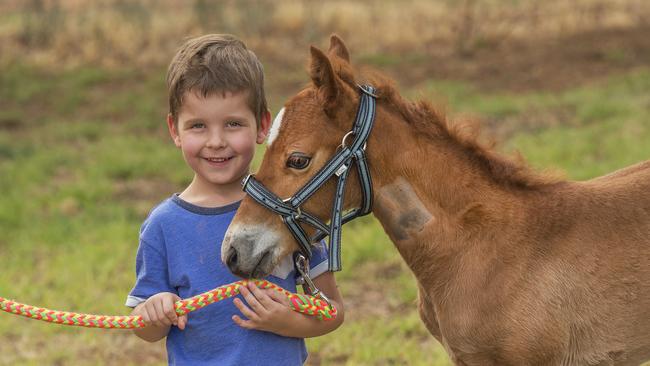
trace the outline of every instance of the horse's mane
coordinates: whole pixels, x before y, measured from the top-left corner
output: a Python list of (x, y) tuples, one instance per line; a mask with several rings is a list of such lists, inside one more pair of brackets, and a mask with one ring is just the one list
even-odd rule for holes
[(478, 120), (467, 120), (450, 122), (444, 112), (433, 107), (430, 103), (423, 101), (412, 102), (405, 99), (398, 92), (393, 81), (376, 72), (365, 71), (364, 78), (377, 88), (379, 98), (395, 110), (422, 135), (437, 141), (443, 140), (451, 143), (459, 148), (477, 166), (481, 169), (496, 183), (512, 187), (532, 189), (557, 183), (561, 181), (557, 174), (545, 173), (540, 173), (533, 170), (518, 152), (512, 158), (495, 151), (495, 142), (487, 143), (479, 142), (480, 129)]

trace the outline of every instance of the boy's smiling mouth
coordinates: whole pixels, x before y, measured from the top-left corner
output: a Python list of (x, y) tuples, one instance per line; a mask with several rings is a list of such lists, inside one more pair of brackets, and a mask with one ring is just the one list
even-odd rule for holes
[(211, 167), (216, 168), (225, 168), (225, 167), (230, 165), (230, 162), (236, 157), (234, 156), (230, 156), (226, 157), (206, 157), (202, 159)]
[(219, 164), (220, 163), (224, 163), (234, 158), (234, 156), (229, 156), (231, 157), (222, 157), (224, 158), (216, 157), (211, 157), (203, 158), (206, 160), (211, 163), (215, 163)]

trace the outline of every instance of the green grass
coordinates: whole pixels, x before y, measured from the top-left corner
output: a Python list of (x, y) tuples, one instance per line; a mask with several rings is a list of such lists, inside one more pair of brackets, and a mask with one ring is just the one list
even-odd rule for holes
[[(138, 226), (154, 204), (189, 183), (190, 172), (168, 138), (164, 122), (165, 108), (163, 70), (153, 70), (144, 76), (128, 69), (120, 72), (89, 68), (56, 73), (15, 65), (0, 73), (0, 185), (0, 296), (50, 308), (97, 313), (122, 314), (128, 310), (122, 304), (133, 282)], [(445, 95), (452, 111), (480, 116), (497, 128), (509, 124), (512, 128), (503, 146), (504, 151), (519, 149), (535, 167), (563, 169), (571, 179), (587, 179), (650, 158), (650, 124), (647, 113), (650, 102), (650, 71), (646, 70), (612, 78), (602, 83), (556, 93), (483, 93), (468, 84), (430, 80), (417, 90), (402, 90), (408, 96), (423, 94), (427, 99)], [(419, 321), (415, 303), (417, 298), (415, 281), (375, 219), (365, 217), (345, 227), (343, 245), (345, 270), (336, 277), (349, 306), (345, 324), (337, 332), (307, 341), (315, 365), (450, 365), (448, 358)], [(162, 345), (143, 343), (127, 332), (67, 328), (0, 314), (0, 364), (23, 365), (60, 364), (89, 365), (109, 363), (146, 365), (164, 364)], [(275, 111), (286, 95), (274, 95)], [(557, 118), (551, 124), (541, 117)]]

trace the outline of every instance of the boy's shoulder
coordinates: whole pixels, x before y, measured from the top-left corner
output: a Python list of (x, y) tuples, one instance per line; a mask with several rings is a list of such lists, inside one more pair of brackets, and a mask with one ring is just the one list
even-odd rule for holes
[(207, 218), (214, 224), (218, 224), (217, 227), (223, 227), (224, 233), (226, 229), (239, 206), (240, 202), (236, 202), (220, 207), (205, 207), (197, 206), (184, 200), (176, 193), (161, 202), (152, 209), (144, 221), (141, 227), (140, 232), (141, 239), (146, 239), (152, 236), (158, 238), (162, 235), (163, 227), (175, 228), (176, 233), (188, 225), (193, 225)]
[(178, 209), (176, 204), (174, 204), (173, 200), (173, 196), (172, 196), (165, 199), (152, 208), (147, 217), (144, 223), (160, 220), (170, 216), (178, 213)]
[(165, 223), (171, 220), (179, 214), (177, 205), (173, 201), (173, 196), (165, 199), (152, 208), (141, 226), (140, 233), (141, 235), (146, 232), (150, 232), (165, 225)]

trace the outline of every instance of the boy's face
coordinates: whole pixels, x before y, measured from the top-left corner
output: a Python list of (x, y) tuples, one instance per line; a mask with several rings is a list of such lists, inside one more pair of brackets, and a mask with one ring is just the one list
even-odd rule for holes
[(269, 128), (270, 116), (268, 112), (264, 114), (259, 129), (257, 129), (255, 116), (248, 106), (247, 101), (248, 93), (218, 93), (205, 97), (190, 90), (184, 95), (183, 102), (178, 115), (178, 122), (176, 126), (169, 115), (167, 119), (168, 128), (176, 146), (181, 149), (185, 160), (195, 173), (196, 178), (209, 185), (230, 186), (238, 187), (242, 178), (248, 173), (250, 163), (255, 153), (255, 143), (263, 143)]

